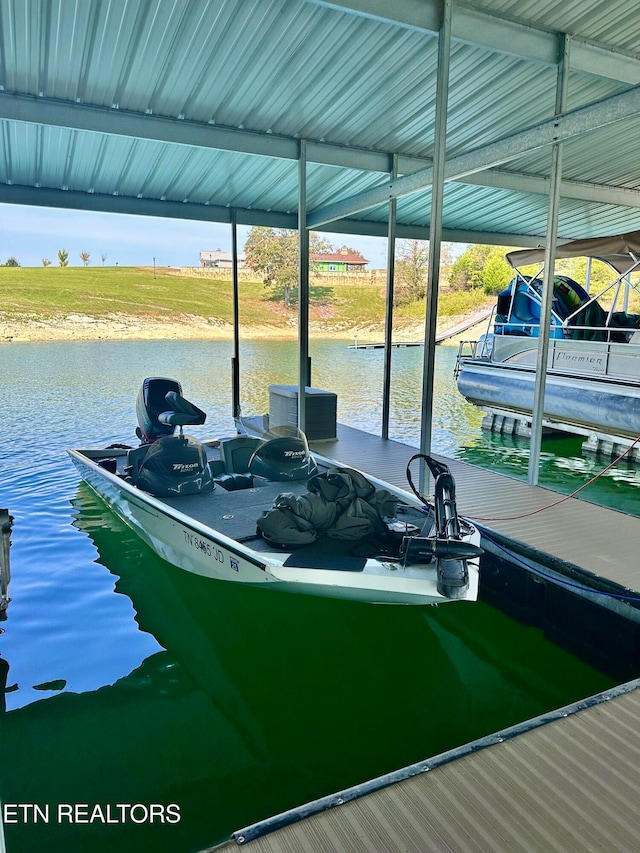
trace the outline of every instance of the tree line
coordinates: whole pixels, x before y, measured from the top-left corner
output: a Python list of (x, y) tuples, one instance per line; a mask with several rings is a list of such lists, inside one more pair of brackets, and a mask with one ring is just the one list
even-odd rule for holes
[[(450, 269), (449, 280), (450, 287), (455, 290), (470, 290), (481, 289), (489, 295), (494, 295), (505, 289), (515, 275), (515, 271), (506, 260), (505, 254), (513, 250), (507, 247), (480, 245), (471, 245), (454, 263)], [(565, 259), (557, 259), (554, 270), (556, 275), (566, 275), (584, 286), (587, 279), (587, 259), (583, 257)], [(601, 289), (611, 282), (611, 270), (605, 263), (594, 259), (590, 272), (590, 284)], [(529, 265), (520, 270), (523, 274), (531, 276), (541, 276), (541, 266)]]
[[(295, 299), (298, 281), (298, 232), (289, 229), (254, 226), (250, 231), (245, 246), (245, 265), (261, 276), (265, 286), (271, 288), (276, 299), (282, 299), (288, 307)], [(425, 297), (429, 254), (428, 242), (416, 240), (401, 240), (396, 245), (394, 300), (396, 305), (414, 302)], [(318, 273), (319, 261), (312, 256), (333, 253), (361, 254), (347, 245), (336, 247), (318, 233), (309, 232), (309, 270), (311, 274)], [(449, 249), (445, 249), (445, 263), (449, 256)]]
[[(506, 288), (515, 275), (515, 271), (505, 259), (510, 247), (471, 244), (452, 262), (453, 244), (444, 242), (441, 247), (441, 285), (455, 291), (482, 291), (488, 295), (494, 295)], [(245, 249), (246, 265), (262, 275), (265, 286), (272, 287), (288, 306), (297, 287), (298, 266), (298, 237), (296, 231), (255, 227), (250, 232)], [(406, 239), (397, 241), (394, 268), (394, 305), (414, 303), (425, 298), (429, 258), (429, 246), (427, 241)], [(586, 280), (586, 258), (577, 258), (556, 261), (556, 274), (566, 275), (584, 284)], [(310, 255), (340, 251), (316, 233), (310, 231)], [(591, 273), (592, 284), (606, 286), (610, 272), (602, 262), (594, 262)], [(539, 270), (532, 267), (522, 270), (527, 275), (539, 274)], [(317, 262), (310, 260), (310, 273), (317, 269)], [(340, 248), (351, 253), (356, 251), (347, 247)]]
[[(67, 267), (69, 255), (66, 249), (59, 249), (57, 254), (58, 260), (59, 267)], [(20, 267), (21, 265), (15, 257), (11, 256), (4, 264), (0, 264), (0, 266), (9, 267)], [(90, 253), (85, 251), (84, 251), (79, 254), (84, 266), (88, 266), (90, 263)], [(42, 258), (42, 266), (46, 268), (52, 265), (52, 261), (47, 258)], [(108, 254), (104, 253), (100, 255), (103, 266)]]

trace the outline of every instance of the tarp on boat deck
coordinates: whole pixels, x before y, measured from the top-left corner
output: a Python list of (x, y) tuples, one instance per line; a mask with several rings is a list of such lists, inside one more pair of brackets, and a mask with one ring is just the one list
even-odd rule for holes
[[(555, 253), (557, 259), (580, 257), (590, 257), (600, 259), (608, 263), (620, 274), (625, 274), (637, 264), (632, 256), (640, 258), (640, 231), (633, 231), (626, 234), (572, 241), (557, 246)], [(530, 264), (544, 263), (545, 247), (514, 251), (506, 254), (506, 259), (514, 269)]]

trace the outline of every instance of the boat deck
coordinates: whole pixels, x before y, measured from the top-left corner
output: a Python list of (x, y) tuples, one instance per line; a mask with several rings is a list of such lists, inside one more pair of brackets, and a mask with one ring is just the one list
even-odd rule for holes
[(257, 533), (256, 522), (261, 512), (270, 508), (278, 495), (285, 491), (301, 494), (306, 493), (306, 483), (290, 482), (266, 482), (256, 478), (253, 488), (233, 491), (226, 491), (219, 487), (207, 495), (196, 495), (173, 498), (161, 498), (162, 502), (241, 543), (248, 542), (253, 550), (274, 550)]
[[(240, 543), (248, 543), (252, 550), (280, 554), (288, 549), (275, 547), (261, 536), (257, 528), (257, 521), (261, 514), (273, 506), (278, 496), (285, 493), (301, 496), (308, 493), (306, 480), (288, 480), (272, 481), (254, 476), (250, 486), (227, 491), (218, 483), (210, 493), (158, 498), (165, 504)], [(295, 548), (296, 553), (311, 561), (316, 557), (322, 557), (322, 567), (330, 568), (329, 554), (335, 555), (335, 566), (344, 565), (345, 558), (352, 556), (354, 551), (359, 551), (358, 564), (363, 555), (373, 556), (375, 552), (366, 541), (362, 543), (321, 536), (313, 544)], [(404, 506), (401, 519), (427, 536), (433, 522), (432, 518), (413, 508)], [(207, 458), (214, 463), (220, 459), (219, 447), (207, 447)], [(319, 472), (326, 470), (319, 466)]]
[[(611, 691), (541, 717), (347, 792), (341, 792), (247, 830), (241, 830), (217, 850), (231, 851), (241, 844), (252, 853), (274, 853), (316, 850), (331, 853), (383, 851), (481, 853), (544, 853), (592, 850), (637, 852), (640, 833), (640, 734), (636, 723), (640, 712), (640, 680), (634, 680)], [(463, 462), (445, 459), (456, 479), (459, 511), (468, 516), (494, 520), (483, 522), (493, 529), (633, 590), (640, 589), (640, 570), (637, 559), (640, 519), (570, 498), (549, 512), (513, 519), (556, 501), (557, 494)], [(337, 441), (315, 443), (312, 449), (404, 487), (406, 463), (416, 449), (339, 425)]]

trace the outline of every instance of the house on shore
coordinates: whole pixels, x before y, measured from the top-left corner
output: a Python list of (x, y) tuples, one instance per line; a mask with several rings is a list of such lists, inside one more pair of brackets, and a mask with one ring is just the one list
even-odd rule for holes
[(369, 261), (360, 254), (348, 249), (344, 247), (332, 253), (314, 253), (310, 254), (310, 259), (316, 271), (321, 272), (364, 272)]
[[(199, 256), (200, 262), (200, 267), (231, 269), (233, 265), (233, 257), (231, 253), (217, 250), (215, 251), (201, 251)], [(238, 268), (244, 268), (246, 259), (244, 254), (238, 254)]]

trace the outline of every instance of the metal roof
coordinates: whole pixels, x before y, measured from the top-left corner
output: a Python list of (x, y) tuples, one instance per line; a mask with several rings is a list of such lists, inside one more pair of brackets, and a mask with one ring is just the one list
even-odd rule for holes
[[(74, 0), (0, 0), (0, 201), (228, 222), (234, 208), (239, 223), (296, 227), (299, 141), (305, 139), (308, 162), (307, 221), (329, 230), (385, 235), (388, 212), (386, 184), (395, 154), (400, 176), (430, 167), (433, 145), (439, 19), (437, 0), (241, 0), (116, 0), (79, 3)], [(447, 126), (447, 163), (452, 163), (444, 197), (444, 239), (535, 244), (545, 235), (552, 135), (536, 146), (533, 138), (554, 116), (558, 54), (566, 36), (570, 56), (566, 117), (573, 130), (564, 138), (560, 238), (580, 238), (640, 229), (640, 179), (634, 166), (640, 133), (640, 20), (627, 0), (476, 0), (463, 5), (454, 0)], [(427, 237), (430, 212), (429, 181), (398, 199), (397, 236)], [(374, 206), (359, 209), (349, 201), (380, 185)]]

